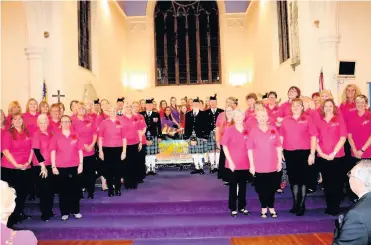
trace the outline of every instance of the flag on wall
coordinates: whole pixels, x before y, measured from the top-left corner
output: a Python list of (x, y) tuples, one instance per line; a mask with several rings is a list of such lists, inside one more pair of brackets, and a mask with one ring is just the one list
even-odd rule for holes
[(48, 98), (47, 91), (47, 87), (44, 79), (43, 83), (42, 94), (42, 101), (48, 102), (46, 101), (48, 101), (47, 96)]
[(324, 84), (323, 71), (321, 67), (321, 69), (319, 79), (319, 91), (320, 93), (323, 89), (324, 91)]

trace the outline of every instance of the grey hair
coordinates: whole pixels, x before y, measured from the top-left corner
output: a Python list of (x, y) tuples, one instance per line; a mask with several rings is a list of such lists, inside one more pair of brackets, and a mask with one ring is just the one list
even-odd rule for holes
[(371, 160), (362, 160), (357, 163), (354, 175), (355, 175), (355, 177), (362, 181), (365, 185), (368, 192), (370, 192), (371, 190)]

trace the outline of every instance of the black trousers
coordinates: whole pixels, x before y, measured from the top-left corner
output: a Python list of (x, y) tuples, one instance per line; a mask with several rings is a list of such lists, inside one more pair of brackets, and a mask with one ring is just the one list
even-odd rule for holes
[(94, 155), (90, 156), (85, 156), (83, 159), (83, 169), (82, 178), (83, 184), (82, 182), (82, 187), (87, 189), (88, 194), (94, 194), (96, 178), (97, 178), (96, 172), (97, 166), (96, 156)]
[(145, 163), (146, 151), (146, 145), (143, 145), (141, 151), (139, 153), (139, 157), (138, 161), (139, 167), (139, 180), (142, 181), (145, 179), (146, 175), (146, 167)]
[(140, 163), (141, 159), (140, 156), (141, 156), (139, 151), (138, 153), (138, 144), (134, 144), (136, 145), (127, 145), (126, 154), (126, 158), (123, 163), (123, 169), (124, 187), (128, 189), (129, 188), (136, 188), (141, 178), (142, 172), (142, 166)]
[(282, 172), (271, 172), (269, 173), (256, 173), (255, 176), (255, 189), (258, 195), (261, 204), (261, 208), (274, 208), (275, 196), (276, 190), (279, 188), (282, 176)]
[(230, 169), (229, 169), (225, 167), (226, 161), (225, 152), (224, 154), (223, 147), (221, 146), (219, 159), (219, 163), (218, 178), (221, 179), (226, 182), (230, 182), (231, 178), (231, 173)]
[(77, 172), (78, 167), (70, 167), (68, 168), (58, 168), (59, 174), (60, 185), (59, 204), (60, 209), (62, 216), (65, 215), (75, 214), (80, 213), (80, 200), (81, 188), (79, 180), (80, 177)]
[[(229, 208), (232, 212), (237, 210), (237, 206), (236, 202), (238, 201), (238, 210), (245, 209), (246, 203), (246, 196), (247, 186), (246, 188), (247, 183), (246, 183), (248, 178), (249, 172), (248, 170), (236, 170), (233, 172), (231, 172), (231, 176), (229, 188)], [(238, 194), (237, 191), (237, 186), (238, 188)]]
[(53, 214), (54, 195), (53, 186), (53, 175), (52, 170), (50, 165), (46, 167), (48, 174), (47, 178), (42, 178), (42, 176), (40, 176), (41, 167), (39, 166), (35, 166), (34, 168), (34, 172), (36, 173), (38, 172), (37, 188), (39, 191), (39, 205), (41, 213), (42, 218), (48, 218), (52, 216)]
[(345, 158), (335, 158), (334, 160), (330, 161), (320, 158), (318, 160), (321, 167), (321, 171), (323, 180), (323, 185), (324, 189), (327, 208), (330, 212), (338, 212), (341, 202), (343, 195), (343, 189), (346, 176)]
[(115, 186), (116, 191), (121, 189), (121, 179), (123, 176), (123, 164), (121, 160), (122, 148), (123, 147), (104, 147), (102, 148), (104, 155), (104, 172), (105, 176), (104, 176), (107, 181), (107, 183), (109, 190), (113, 190)]
[(318, 158), (316, 155), (315, 159), (315, 163), (313, 165), (309, 166), (308, 178), (307, 187), (308, 189), (315, 190), (317, 189), (319, 173), (320, 173), (320, 170), (318, 162)]
[(16, 193), (16, 197), (15, 201), (16, 205), (14, 211), (9, 218), (8, 225), (11, 226), (18, 221), (19, 217), (24, 211), (25, 202), (27, 197), (29, 193), (29, 186), (31, 182), (32, 174), (32, 169), (24, 170), (12, 169), (1, 167), (1, 179), (9, 184), (9, 186), (15, 189)]
[(32, 162), (31, 165), (31, 171), (29, 189), (29, 194), (30, 198), (40, 197), (39, 196), (40, 189), (38, 187), (40, 186), (38, 182), (39, 182), (39, 178), (40, 170), (39, 166), (34, 166)]

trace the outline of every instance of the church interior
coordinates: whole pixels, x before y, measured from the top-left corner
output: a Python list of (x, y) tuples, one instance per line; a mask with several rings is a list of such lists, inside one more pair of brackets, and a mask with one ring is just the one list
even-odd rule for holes
[[(371, 47), (371, 1), (272, 0), (160, 1), (149, 0), (41, 1), (25, 1), (1, 1), (1, 108), (6, 112), (11, 101), (18, 101), (22, 108), (31, 98), (51, 104), (61, 102), (66, 104), (66, 114), (72, 114), (69, 107), (71, 100), (82, 101), (104, 99), (115, 104), (118, 97), (130, 102), (151, 99), (159, 103), (163, 100), (169, 102), (173, 96), (179, 101), (185, 97), (207, 101), (210, 96), (218, 95), (218, 107), (225, 109), (225, 101), (232, 96), (238, 100), (241, 110), (248, 108), (246, 94), (255, 93), (260, 100), (271, 91), (276, 92), (278, 102), (287, 101), (289, 87), (300, 87), (301, 95), (309, 97), (323, 90), (330, 91), (336, 104), (341, 104), (343, 91), (350, 84), (356, 85), (365, 96), (371, 97), (371, 71), (370, 67)], [(247, 189), (247, 206), (251, 207), (252, 216), (232, 219), (228, 212), (228, 189), (212, 174), (192, 176), (188, 172), (169, 170), (147, 178), (138, 190), (123, 191), (122, 196), (111, 199), (99, 187), (94, 200), (81, 200), (82, 219), (62, 223), (58, 218), (43, 224), (38, 217), (38, 201), (26, 201), (26, 211), (34, 217), (19, 224), (17, 228), (33, 231), (41, 245), (84, 244), (184, 245), (211, 244), (215, 245), (280, 244), (331, 244), (333, 237), (335, 217), (323, 215), (324, 199), (321, 190), (307, 197), (307, 214), (302, 217), (290, 216), (291, 196), (289, 187), (276, 196), (276, 209), (280, 216), (275, 220), (270, 217), (261, 220), (259, 202), (252, 186)]]

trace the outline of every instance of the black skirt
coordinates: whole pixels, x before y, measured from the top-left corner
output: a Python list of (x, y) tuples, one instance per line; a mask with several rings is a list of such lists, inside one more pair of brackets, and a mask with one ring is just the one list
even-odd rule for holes
[(283, 151), (286, 162), (286, 165), (289, 182), (292, 185), (307, 185), (310, 177), (310, 167), (308, 164), (308, 158), (310, 154), (310, 150), (296, 150), (292, 151), (285, 150)]
[(127, 145), (126, 155), (126, 159), (124, 160), (123, 171), (124, 184), (125, 188), (136, 188), (138, 183), (142, 178), (141, 176), (142, 174), (141, 154), (138, 150), (138, 144), (134, 144), (136, 145)]
[(281, 181), (282, 175), (282, 171), (278, 172), (262, 173), (255, 173), (254, 181), (255, 187), (256, 192), (261, 193), (277, 192), (275, 191), (280, 188)]

